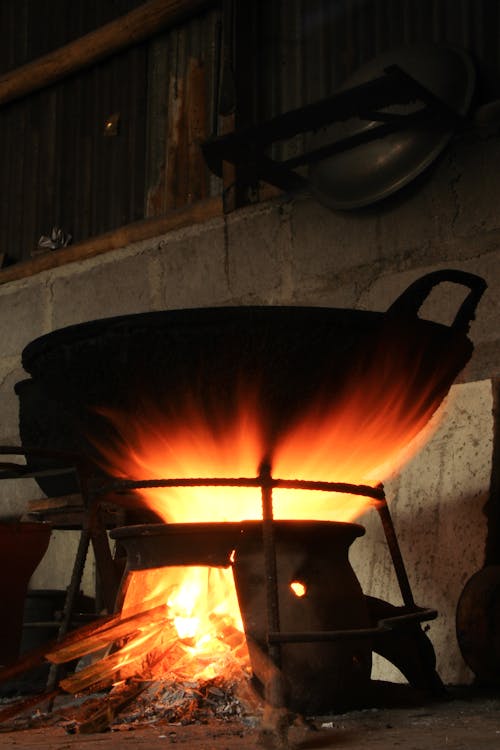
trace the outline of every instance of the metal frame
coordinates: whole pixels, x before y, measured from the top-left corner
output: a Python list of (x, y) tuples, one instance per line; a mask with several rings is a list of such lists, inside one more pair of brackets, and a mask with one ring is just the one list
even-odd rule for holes
[[(219, 477), (158, 479), (150, 480), (93, 479), (90, 484), (89, 492), (94, 498), (101, 494), (127, 492), (132, 490), (171, 487), (201, 487), (206, 486), (253, 487), (261, 489), (263, 549), (266, 586), (266, 609), (268, 653), (275, 666), (279, 669), (281, 658), (281, 643), (328, 642), (357, 638), (375, 637), (404, 627), (413, 626), (437, 618), (436, 610), (418, 607), (415, 603), (382, 483), (375, 486), (333, 482), (281, 479), (272, 477), (270, 461), (263, 460), (256, 477), (224, 478)], [(277, 567), (274, 530), (273, 493), (274, 488), (344, 493), (368, 497), (380, 517), (405, 607), (405, 613), (378, 620), (376, 627), (329, 631), (283, 632), (280, 628), (279, 597), (277, 583)], [(279, 672), (272, 672), (269, 677), (269, 683), (266, 687), (266, 699), (272, 706), (285, 707), (284, 692)], [(425, 664), (428, 669), (428, 682), (434, 689), (437, 685), (436, 674), (432, 666)], [(419, 647), (415, 637), (415, 646)]]
[[(465, 119), (397, 65), (390, 65), (379, 77), (316, 102), (277, 116), (262, 124), (242, 128), (226, 135), (213, 136), (201, 145), (209, 169), (222, 178), (224, 162), (243, 168), (249, 182), (248, 187), (255, 187), (262, 180), (284, 191), (294, 191), (308, 188), (309, 181), (295, 170), (299, 167), (316, 162), (338, 153), (406, 128), (430, 129), (445, 126), (458, 127)], [(327, 145), (282, 161), (273, 160), (265, 151), (274, 143), (339, 122), (345, 121), (354, 117), (367, 121), (375, 121), (380, 124), (349, 137), (337, 140)], [(422, 107), (416, 111), (405, 114), (388, 113), (381, 110), (392, 105), (406, 105), (414, 101), (421, 102)]]
[[(102, 515), (100, 496), (147, 488), (213, 486), (252, 487), (261, 489), (263, 550), (266, 587), (266, 610), (268, 653), (277, 670), (271, 672), (266, 686), (266, 698), (271, 706), (285, 707), (284, 691), (279, 671), (281, 656), (281, 643), (328, 642), (357, 638), (368, 638), (389, 633), (403, 627), (407, 628), (435, 618), (437, 614), (436, 610), (420, 608), (415, 603), (382, 484), (375, 486), (345, 483), (273, 478), (269, 460), (262, 460), (257, 477), (224, 478), (218, 477), (159, 479), (151, 480), (125, 480), (91, 475), (86, 459), (77, 453), (13, 446), (0, 446), (0, 455), (18, 455), (58, 461), (65, 465), (48, 469), (36, 469), (0, 459), (0, 479), (29, 478), (75, 472), (79, 481), (83, 502), (84, 513), (79, 543), (67, 592), (58, 636), (58, 640), (68, 633), (90, 543), (92, 543), (105, 601), (109, 611), (113, 610), (119, 585)], [(273, 492), (275, 488), (345, 493), (369, 498), (380, 517), (405, 607), (404, 614), (379, 619), (374, 627), (328, 631), (286, 632), (281, 631), (274, 527)], [(58, 678), (58, 669), (54, 668), (50, 671), (47, 688), (54, 687)], [(429, 685), (436, 685), (436, 675), (431, 665), (426, 665)], [(414, 643), (418, 651), (419, 644), (417, 636)]]

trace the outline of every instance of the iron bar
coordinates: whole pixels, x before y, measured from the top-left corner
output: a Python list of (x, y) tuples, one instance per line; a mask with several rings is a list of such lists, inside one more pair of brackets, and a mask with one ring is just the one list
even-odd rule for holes
[[(265, 459), (260, 464), (258, 477), (261, 488), (262, 506), (262, 531), (266, 596), (266, 612), (268, 633), (280, 631), (279, 596), (277, 578), (277, 567), (275, 541), (272, 488), (273, 490), (273, 482), (271, 472), (271, 463)], [(283, 681), (280, 670), (281, 664), (281, 648), (279, 642), (271, 644), (268, 640), (268, 654), (279, 671), (268, 677), (265, 687), (267, 702), (275, 708), (283, 708), (286, 704)]]
[[(458, 127), (465, 119), (397, 65), (392, 65), (385, 69), (382, 75), (369, 81), (336, 93), (324, 99), (284, 113), (260, 124), (237, 128), (231, 133), (211, 137), (201, 145), (209, 170), (222, 177), (223, 163), (229, 163), (238, 167), (251, 161), (252, 180), (263, 180), (285, 191), (300, 190), (308, 186), (308, 180), (294, 170), (299, 167), (347, 150), (406, 128), (421, 128), (426, 130), (446, 127)], [(365, 128), (349, 138), (342, 139), (287, 160), (278, 161), (269, 157), (265, 152), (272, 144), (355, 117), (366, 122), (379, 121), (379, 125), (373, 128)], [(392, 105), (406, 105), (417, 101), (423, 105), (419, 110), (402, 113), (388, 113), (382, 110)]]
[[(277, 583), (277, 569), (275, 545), (272, 487), (271, 466), (265, 459), (261, 464), (258, 477), (261, 485), (263, 526), (262, 527), (266, 588), (267, 614), (268, 631), (279, 631), (280, 627), (279, 606)], [(276, 665), (280, 667), (280, 648), (274, 650), (270, 654)]]
[[(96, 494), (142, 489), (169, 487), (221, 486), (237, 487), (263, 487), (261, 476), (249, 478), (245, 477), (235, 478), (212, 477), (190, 478), (165, 478), (150, 480), (136, 480), (116, 479), (108, 481), (103, 478), (92, 482), (92, 491)], [(330, 492), (336, 492), (368, 497), (374, 500), (384, 501), (385, 495), (382, 486), (359, 485), (347, 483), (315, 481), (291, 479), (277, 479), (270, 477), (265, 479), (268, 487), (273, 488), (304, 490), (312, 490)]]
[(402, 596), (405, 605), (410, 608), (415, 608), (415, 603), (398, 540), (397, 539), (392, 519), (385, 497), (383, 501), (376, 504), (376, 508), (382, 523), (383, 528)]
[[(376, 637), (402, 626), (418, 628), (421, 622), (436, 618), (436, 610), (418, 608), (415, 603), (409, 581), (382, 484), (375, 486), (344, 483), (272, 478), (270, 462), (264, 460), (260, 466), (258, 476), (233, 478), (218, 477), (178, 478), (147, 480), (125, 480), (94, 478), (92, 490), (94, 494), (151, 488), (172, 487), (220, 486), (261, 488), (262, 504), (262, 526), (266, 592), (268, 656), (278, 669), (266, 684), (266, 699), (271, 706), (280, 708), (285, 705), (284, 688), (280, 669), (281, 644), (289, 643), (341, 641), (356, 638)], [(380, 517), (404, 603), (409, 611), (402, 615), (381, 619), (375, 627), (332, 631), (280, 632), (279, 604), (272, 492), (274, 488), (345, 493), (370, 498)]]
[[(91, 535), (88, 527), (85, 525), (81, 532), (76, 555), (72, 571), (70, 583), (67, 589), (63, 610), (63, 614), (57, 635), (57, 642), (61, 641), (67, 634), (70, 628), (75, 606), (76, 600), (79, 593), (89, 547), (91, 539)], [(46, 688), (50, 691), (56, 688), (59, 681), (60, 673), (60, 665), (55, 664), (51, 664), (47, 681)]]
[(417, 609), (416, 611), (380, 620), (376, 627), (366, 628), (355, 628), (331, 631), (276, 632), (269, 632), (268, 637), (269, 644), (284, 643), (321, 642), (329, 642), (341, 640), (349, 640), (355, 638), (365, 638), (395, 630), (399, 627), (414, 623), (419, 623), (437, 618), (437, 611), (432, 609)]

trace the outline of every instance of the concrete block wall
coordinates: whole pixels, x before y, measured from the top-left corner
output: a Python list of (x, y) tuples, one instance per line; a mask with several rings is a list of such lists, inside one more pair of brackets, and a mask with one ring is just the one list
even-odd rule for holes
[[(263, 304), (320, 305), (384, 311), (413, 280), (435, 268), (459, 268), (485, 276), (490, 286), (470, 331), (475, 345), (475, 355), (444, 405), (436, 433), (418, 456), (387, 482), (388, 496), (418, 603), (439, 609), (440, 619), (431, 629), (442, 675), (446, 682), (460, 682), (472, 679), (458, 652), (454, 634), (454, 611), (464, 581), (483, 564), (486, 521), (482, 509), (489, 490), (492, 439), (491, 378), (499, 376), (500, 288), (500, 217), (497, 207), (499, 146), (497, 140), (466, 137), (457, 140), (425, 177), (381, 205), (347, 213), (333, 212), (307, 196), (280, 199), (241, 210), (227, 217), (132, 245), (86, 261), (74, 263), (0, 287), (0, 373), (0, 443), (18, 443), (17, 400), (12, 386), (24, 376), (19, 355), (31, 339), (63, 326), (109, 316), (155, 310), (216, 305)], [(398, 593), (376, 517), (366, 518), (368, 534), (354, 545), (351, 556), (363, 585), (376, 595), (399, 604)], [(60, 534), (31, 581), (34, 588), (64, 586), (75, 544)], [(0, 483), (0, 516), (21, 516), (28, 500), (41, 494), (32, 480)], [(433, 294), (424, 311), (432, 318), (448, 323), (457, 306), (456, 287)]]

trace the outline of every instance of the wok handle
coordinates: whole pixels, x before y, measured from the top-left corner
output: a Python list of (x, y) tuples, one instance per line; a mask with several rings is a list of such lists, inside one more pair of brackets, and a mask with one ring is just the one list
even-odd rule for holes
[(487, 287), (486, 281), (481, 277), (461, 270), (451, 269), (444, 269), (432, 272), (420, 278), (409, 286), (395, 301), (388, 309), (387, 314), (391, 316), (417, 316), (419, 309), (434, 287), (443, 282), (452, 282), (468, 287), (470, 292), (462, 303), (451, 326), (453, 330), (464, 333), (468, 332), (470, 322), (474, 319), (477, 305)]

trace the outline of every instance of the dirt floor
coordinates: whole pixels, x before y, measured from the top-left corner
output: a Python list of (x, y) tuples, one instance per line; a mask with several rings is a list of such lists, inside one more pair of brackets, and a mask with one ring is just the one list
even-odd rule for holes
[[(401, 748), (408, 750), (500, 750), (500, 689), (494, 692), (468, 689), (450, 691), (447, 700), (420, 703), (398, 708), (374, 708), (315, 718), (308, 722), (298, 717), (281, 737), (286, 737), (286, 742), (280, 744), (279, 732), (263, 732), (264, 716), (206, 720), (202, 723), (185, 724), (169, 723), (160, 719), (129, 724), (114, 725), (110, 732), (86, 734), (75, 733), (71, 722), (60, 721), (54, 725), (35, 728), (0, 731), (0, 748), (63, 750), (86, 750), (94, 747), (103, 750), (122, 748), (126, 750), (155, 750), (176, 745), (192, 750), (248, 750), (252, 748), (288, 747), (295, 750), (321, 748), (368, 750), (387, 750)], [(272, 717), (269, 726), (277, 726)]]

